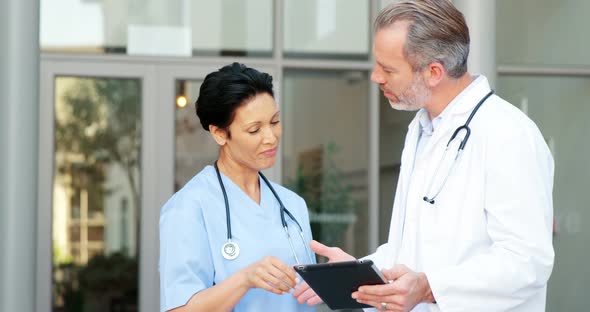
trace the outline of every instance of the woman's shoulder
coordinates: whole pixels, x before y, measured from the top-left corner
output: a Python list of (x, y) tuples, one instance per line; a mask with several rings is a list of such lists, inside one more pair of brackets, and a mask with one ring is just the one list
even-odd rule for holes
[(168, 201), (164, 205), (161, 210), (161, 215), (171, 210), (182, 210), (190, 207), (192, 211), (197, 211), (201, 209), (200, 203), (203, 196), (209, 193), (208, 192), (212, 171), (215, 172), (210, 165), (204, 168), (186, 183), (186, 184), (170, 197)]

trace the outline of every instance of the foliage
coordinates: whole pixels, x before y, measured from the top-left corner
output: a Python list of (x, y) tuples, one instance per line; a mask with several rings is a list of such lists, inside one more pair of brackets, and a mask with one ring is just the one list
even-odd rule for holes
[(121, 253), (114, 253), (108, 256), (100, 254), (95, 256), (89, 261), (87, 265), (80, 270), (79, 275), (80, 288), (90, 293), (98, 293), (110, 291), (116, 289), (122, 292), (127, 292), (137, 287), (137, 261), (133, 258), (128, 257)]
[[(112, 191), (105, 188), (107, 168), (117, 165), (124, 173), (132, 193), (131, 203), (135, 211), (139, 212), (139, 180), (141, 133), (141, 115), (140, 82), (136, 79), (116, 79), (59, 77), (56, 85), (64, 89), (55, 111), (55, 144), (57, 169), (61, 174), (64, 186), (72, 191), (72, 206), (76, 206), (76, 195), (81, 188), (88, 192), (88, 204), (89, 212), (103, 210), (105, 197)], [(136, 305), (137, 297), (137, 261), (120, 252), (109, 255), (96, 255), (85, 265), (76, 264), (59, 250), (55, 250), (55, 264), (54, 268), (56, 311), (109, 311), (117, 299), (125, 305), (131, 300), (130, 306)]]
[[(134, 205), (138, 204), (138, 186), (137, 175), (140, 165), (141, 126), (140, 117), (140, 89), (139, 82), (135, 79), (62, 78), (67, 88), (62, 97), (63, 105), (56, 110), (56, 151), (63, 156), (63, 160), (59, 162), (61, 166), (57, 169), (64, 173), (70, 173), (74, 178), (80, 174), (86, 177), (83, 182), (101, 184), (104, 180), (104, 165), (110, 162), (118, 164), (124, 169), (133, 194)], [(77, 185), (71, 187), (89, 187), (89, 184)], [(67, 81), (75, 83), (66, 84)]]
[[(343, 246), (343, 235), (350, 224), (345, 222), (332, 222), (320, 221), (322, 216), (327, 216), (326, 219), (335, 218), (354, 213), (358, 204), (351, 197), (351, 186), (347, 183), (344, 175), (342, 171), (336, 164), (334, 160), (334, 155), (339, 151), (335, 143), (329, 143), (323, 148), (322, 165), (321, 171), (317, 171), (309, 174), (305, 174), (302, 163), (298, 163), (297, 173), (294, 179), (287, 182), (286, 186), (303, 197), (306, 201), (310, 214), (313, 237), (330, 246)], [(318, 220), (314, 220), (314, 216), (319, 216)]]
[(62, 301), (60, 305), (63, 311), (73, 312), (82, 311), (107, 311), (114, 302), (130, 302), (135, 306), (137, 302), (137, 289), (138, 263), (136, 259), (128, 257), (121, 253), (114, 253), (110, 255), (96, 255), (85, 266), (72, 263), (59, 264), (54, 269), (55, 282), (54, 291), (57, 297)]

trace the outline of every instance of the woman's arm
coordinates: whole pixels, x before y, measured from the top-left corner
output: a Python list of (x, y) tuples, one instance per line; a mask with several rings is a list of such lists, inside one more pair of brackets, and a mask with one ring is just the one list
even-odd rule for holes
[(296, 275), (295, 270), (275, 257), (268, 256), (233, 274), (218, 284), (197, 293), (190, 298), (186, 305), (170, 310), (172, 312), (222, 311), (231, 311), (247, 292), (250, 288), (261, 288), (279, 295), (283, 294), (287, 292), (296, 285)]

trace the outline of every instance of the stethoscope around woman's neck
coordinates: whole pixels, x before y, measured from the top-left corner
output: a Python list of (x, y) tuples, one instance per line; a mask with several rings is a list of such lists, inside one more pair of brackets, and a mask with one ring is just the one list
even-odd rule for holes
[[(280, 214), (282, 225), (285, 231), (292, 252), (297, 264), (301, 263), (298, 257), (288, 229), (288, 225), (285, 214), (294, 221), (299, 230), (299, 234), (308, 257), (309, 257), (310, 263), (314, 263), (311, 256), (310, 257), (309, 248), (307, 245), (302, 227), (291, 212), (286, 209), (277, 193), (267, 178), (259, 171), (259, 175), (271, 191), (278, 202), (280, 206)], [(219, 183), (224, 197), (226, 213), (227, 241), (222, 247), (222, 255), (225, 259), (230, 260), (236, 259), (239, 255), (240, 251), (239, 245), (236, 242), (232, 241), (231, 227), (230, 212), (228, 197), (221, 176), (218, 166), (217, 161), (215, 161), (214, 165)]]

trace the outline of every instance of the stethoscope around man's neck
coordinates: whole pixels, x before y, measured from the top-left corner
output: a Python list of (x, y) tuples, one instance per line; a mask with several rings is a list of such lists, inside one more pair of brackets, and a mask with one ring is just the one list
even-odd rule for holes
[[(448, 142), (441, 160), (438, 165), (436, 169), (433, 177), (431, 181), (427, 190), (427, 194), (423, 198), (424, 201), (430, 204), (434, 204), (436, 199), (440, 193), (463, 152), (464, 148), (467, 143), (471, 133), (471, 130), (469, 126), (470, 122), (481, 106), (495, 91), (491, 90), (481, 99), (472, 111), (465, 124), (457, 128), (452, 135)], [(457, 154), (454, 159), (452, 165), (439, 188), (432, 196), (428, 196), (430, 193), (434, 180), (437, 175), (440, 168), (442, 162), (445, 158), (446, 154), (450, 147), (452, 141), (456, 139), (458, 134), (462, 131), (466, 132), (461, 141), (457, 150)]]
[[(299, 230), (299, 235), (301, 239), (307, 255), (310, 261), (309, 263), (313, 263), (313, 262), (302, 227), (290, 211), (286, 209), (277, 193), (267, 178), (259, 171), (260, 176), (276, 198), (280, 206), (280, 214), (282, 225), (285, 231), (292, 252), (297, 264), (301, 263), (298, 257), (288, 229), (288, 225), (285, 214), (294, 221)], [(228, 260), (236, 259), (239, 255), (240, 249), (237, 242), (232, 241), (230, 213), (229, 203), (227, 193), (224, 186), (218, 166), (217, 161), (215, 161), (214, 165), (219, 183), (224, 197), (226, 213), (227, 241), (222, 247), (221, 252), (223, 257)]]

